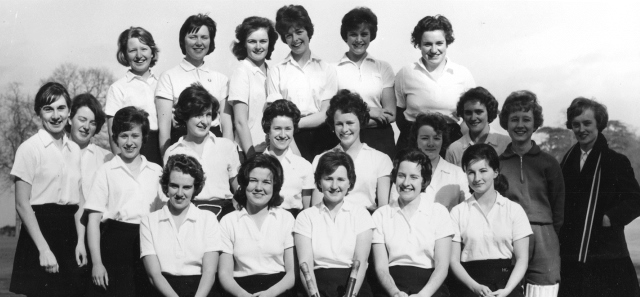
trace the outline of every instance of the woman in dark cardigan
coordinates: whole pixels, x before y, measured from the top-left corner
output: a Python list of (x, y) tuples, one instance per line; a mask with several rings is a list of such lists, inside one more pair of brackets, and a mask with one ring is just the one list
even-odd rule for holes
[(605, 138), (601, 133), (607, 125), (608, 117), (606, 107), (595, 101), (583, 98), (576, 98), (567, 110), (567, 128), (572, 129), (578, 142), (565, 155), (561, 165), (564, 177), (566, 194), (564, 223), (559, 236), (561, 247), (561, 273), (562, 283), (559, 296), (640, 296), (640, 291), (634, 267), (630, 258), (623, 228), (640, 215), (640, 188), (634, 176), (633, 170), (627, 157), (610, 149)]

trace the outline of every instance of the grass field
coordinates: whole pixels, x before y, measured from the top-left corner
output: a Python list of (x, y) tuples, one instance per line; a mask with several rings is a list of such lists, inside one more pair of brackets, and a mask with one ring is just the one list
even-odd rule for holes
[[(17, 295), (9, 292), (8, 290), (16, 244), (17, 242), (17, 237), (10, 237), (0, 236), (0, 297), (19, 296), (24, 296), (22, 295)], [(625, 231), (628, 244), (632, 259), (635, 266), (637, 275), (640, 275), (640, 219), (637, 219), (628, 226)]]

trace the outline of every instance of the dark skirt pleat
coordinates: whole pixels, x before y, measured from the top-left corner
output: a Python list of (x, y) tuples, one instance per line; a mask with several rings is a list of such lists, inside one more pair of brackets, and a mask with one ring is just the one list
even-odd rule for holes
[[(319, 293), (323, 297), (343, 297), (346, 291), (351, 269), (349, 268), (320, 268), (314, 270), (316, 280)], [(372, 291), (365, 276), (361, 287), (357, 295), (361, 297), (368, 297), (372, 296)]]
[(388, 155), (392, 161), (395, 156), (395, 141), (393, 128), (389, 125), (379, 127), (362, 129), (360, 131), (360, 140), (364, 143), (373, 148)]
[[(389, 269), (390, 274), (399, 290), (410, 295), (419, 293), (426, 285), (430, 278), (434, 270), (435, 269), (427, 269), (410, 266), (391, 266)], [(432, 296), (437, 297), (445, 297), (449, 296), (449, 291), (444, 282), (441, 286)]]
[(294, 139), (302, 157), (312, 163), (315, 156), (335, 147), (340, 142), (336, 136), (325, 123), (320, 126), (315, 128), (301, 129), (296, 133), (294, 135)]
[[(513, 265), (511, 259), (496, 259), (494, 260), (484, 260), (464, 262), (461, 263), (471, 278), (480, 284), (488, 287), (493, 291), (504, 288), (506, 285), (513, 269)], [(463, 296), (465, 297), (478, 296), (470, 290), (461, 282), (455, 278), (451, 282), (450, 293), (451, 291), (451, 296)], [(523, 297), (524, 294), (523, 286), (519, 285), (507, 296), (512, 297)]]
[[(240, 287), (246, 291), (251, 294), (267, 290), (279, 282), (285, 275), (285, 271), (280, 273), (265, 275), (253, 275), (242, 277), (238, 277), (234, 278)], [(278, 296), (292, 296), (293, 290), (289, 290), (283, 294)], [(231, 296), (231, 295), (227, 293), (227, 296)]]
[(144, 156), (149, 161), (157, 164), (163, 167), (163, 161), (159, 146), (159, 132), (156, 130), (150, 130), (147, 137), (147, 140), (142, 147), (139, 153)]

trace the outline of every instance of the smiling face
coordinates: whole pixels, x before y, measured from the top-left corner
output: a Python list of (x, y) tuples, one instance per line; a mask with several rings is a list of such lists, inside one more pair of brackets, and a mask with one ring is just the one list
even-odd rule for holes
[(141, 129), (141, 125), (134, 125), (131, 130), (125, 131), (119, 133), (117, 139), (117, 145), (121, 152), (119, 155), (125, 163), (129, 163), (135, 160), (139, 156), (140, 152), (143, 142), (143, 134)]
[(440, 30), (433, 31), (425, 31), (422, 36), (420, 44), (420, 48), (423, 58), (426, 62), (428, 66), (436, 67), (442, 63), (446, 57), (447, 45), (444, 31)]
[(347, 148), (357, 141), (359, 141), (360, 134), (360, 123), (358, 118), (355, 114), (351, 113), (343, 113), (339, 110), (337, 110), (334, 115), (334, 125), (335, 133), (339, 140), (342, 147)]
[(285, 36), (285, 41), (287, 45), (288, 45), (290, 49), (292, 54), (296, 56), (301, 56), (310, 51), (309, 46), (310, 39), (309, 39), (307, 31), (303, 28), (299, 28), (291, 27), (288, 32)]
[(480, 102), (476, 100), (471, 100), (466, 102), (465, 103), (463, 109), (463, 117), (464, 121), (469, 129), (469, 132), (474, 135), (479, 135), (484, 129), (488, 128), (488, 113), (485, 105)]
[(76, 143), (82, 148), (86, 147), (90, 142), (91, 138), (95, 133), (97, 127), (96, 125), (95, 116), (91, 109), (86, 106), (81, 106), (83, 107), (78, 108), (73, 117), (74, 118), (69, 119), (69, 123), (71, 127), (70, 132), (71, 139)]
[(60, 96), (55, 101), (48, 105), (45, 105), (40, 109), (39, 116), (42, 122), (43, 129), (55, 137), (61, 136), (63, 135), (65, 126), (70, 112), (69, 107), (66, 102), (64, 97)]
[(208, 135), (213, 116), (211, 107), (198, 116), (194, 116), (190, 117), (186, 123), (187, 131), (187, 135), (194, 138), (200, 139), (205, 137)]
[(245, 46), (247, 50), (247, 56), (254, 64), (258, 65), (262, 65), (264, 62), (268, 53), (269, 39), (267, 30), (264, 28), (259, 28), (248, 35), (245, 42)]
[(522, 111), (518, 111), (510, 113), (508, 118), (507, 127), (508, 133), (514, 143), (519, 143), (523, 144), (531, 141), (531, 135), (535, 132), (534, 123), (534, 117), (533, 112), (534, 111), (530, 110), (526, 112)]
[(330, 204), (335, 205), (341, 203), (348, 191), (350, 186), (350, 182), (348, 176), (347, 170), (344, 166), (340, 166), (331, 174), (322, 176), (320, 182), (320, 187), (324, 196), (323, 200), (326, 204)]
[(491, 190), (494, 190), (494, 179), (498, 176), (498, 172), (494, 169), (489, 166), (486, 160), (482, 159), (483, 160), (475, 160), (471, 161), (470, 165), (466, 168), (466, 172), (469, 186), (473, 189), (475, 197), (478, 197)]
[(582, 112), (582, 114), (574, 118), (571, 122), (572, 130), (583, 151), (587, 151), (591, 150), (597, 139), (599, 132), (597, 126), (597, 122), (595, 118), (595, 115), (592, 109), (588, 108)]
[(268, 206), (268, 204), (272, 197), (273, 191), (273, 177), (271, 171), (266, 168), (256, 167), (249, 174), (249, 182), (245, 191), (247, 199), (247, 207), (250, 207), (258, 209), (262, 209)]
[(358, 28), (347, 32), (347, 38), (346, 42), (349, 47), (349, 54), (355, 57), (361, 57), (366, 53), (368, 48), (371, 41), (371, 34), (368, 26), (364, 24), (360, 24)]
[(439, 154), (441, 150), (443, 141), (442, 133), (437, 133), (431, 126), (427, 125), (423, 125), (418, 129), (417, 136), (417, 145), (420, 150), (427, 155), (430, 160), (433, 161), (439, 158)]
[(188, 174), (175, 170), (170, 173), (169, 182), (167, 188), (167, 195), (169, 199), (168, 206), (172, 211), (176, 211), (179, 213), (188, 208), (191, 203), (195, 189), (194, 184), (194, 177)]
[(189, 62), (195, 66), (200, 66), (208, 53), (211, 41), (208, 28), (205, 26), (201, 26), (197, 31), (190, 33), (185, 36), (185, 42), (186, 58)]
[(397, 174), (395, 182), (399, 197), (403, 202), (408, 203), (412, 201), (419, 196), (422, 190), (422, 186), (424, 182), (424, 180), (421, 174), (421, 166), (416, 163), (408, 161), (402, 161), (399, 165)]
[(277, 116), (272, 120), (270, 130), (268, 134), (269, 140), (270, 149), (278, 153), (283, 152), (288, 149), (290, 144), (293, 139), (294, 125), (293, 121), (290, 117), (282, 116)]
[(139, 38), (130, 38), (127, 42), (127, 53), (126, 51), (127, 59), (131, 66), (131, 70), (134, 74), (138, 75), (142, 75), (149, 70), (153, 55), (151, 48), (140, 41)]

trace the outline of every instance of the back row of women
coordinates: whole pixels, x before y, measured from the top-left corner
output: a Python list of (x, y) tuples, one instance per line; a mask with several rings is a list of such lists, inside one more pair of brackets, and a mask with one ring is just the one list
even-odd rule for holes
[[(531, 140), (532, 133), (543, 124), (542, 110), (534, 93), (523, 91), (512, 92), (499, 113), (497, 100), (483, 87), (475, 87), (469, 72), (446, 57), (446, 48), (454, 41), (451, 26), (444, 16), (422, 18), (412, 34), (412, 43), (421, 49), (422, 59), (394, 75), (389, 65), (367, 55), (366, 50), (377, 31), (375, 14), (365, 8), (355, 8), (344, 17), (341, 33), (350, 50), (335, 68), (311, 54), (308, 46), (314, 28), (303, 6), (286, 6), (278, 10), (275, 27), (265, 18), (249, 17), (237, 28), (234, 52), (242, 62), (230, 80), (204, 66), (204, 57), (214, 50), (215, 23), (205, 15), (190, 16), (180, 31), (180, 44), (186, 59), (156, 80), (150, 71), (159, 54), (150, 34), (142, 28), (127, 29), (119, 38), (118, 61), (132, 69), (111, 87), (104, 112), (95, 98), (87, 94), (71, 99), (64, 88), (55, 82), (44, 85), (36, 95), (35, 108), (44, 128), (19, 147), (12, 172), (16, 182), (16, 207), (24, 224), (18, 245), (10, 290), (30, 296), (144, 296), (159, 293), (166, 296), (249, 295), (264, 296), (318, 292), (323, 295), (523, 296), (598, 296), (637, 296), (639, 288), (624, 236), (624, 226), (640, 215), (640, 191), (627, 158), (609, 149), (601, 133), (609, 121), (605, 107), (590, 99), (576, 98), (567, 110), (567, 124), (579, 142), (567, 153), (561, 165)], [(266, 64), (279, 34), (292, 53), (271, 69)], [(105, 122), (109, 130), (112, 153), (89, 143)], [(510, 137), (490, 133), (488, 124), (498, 117)], [(298, 263), (309, 268), (304, 281), (295, 281)], [(397, 118), (401, 133), (396, 146), (390, 124)], [(87, 262), (90, 258), (92, 285), (85, 286)], [(353, 267), (353, 287), (346, 286)]]

